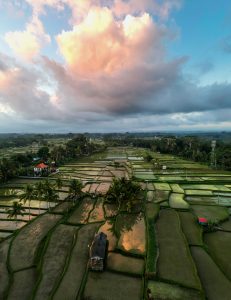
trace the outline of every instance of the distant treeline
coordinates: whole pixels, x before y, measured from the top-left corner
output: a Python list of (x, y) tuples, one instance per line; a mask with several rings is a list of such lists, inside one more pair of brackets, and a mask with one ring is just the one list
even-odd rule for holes
[[(66, 143), (65, 145), (58, 146), (52, 145), (52, 147), (46, 146), (40, 147), (37, 153), (28, 152), (24, 154), (12, 154), (10, 158), (4, 158), (0, 159), (0, 181), (5, 182), (11, 178), (21, 175), (26, 175), (30, 176), (33, 175), (33, 169), (34, 165), (40, 162), (50, 163), (54, 161), (57, 166), (64, 163), (81, 157), (90, 155), (96, 152), (102, 151), (106, 148), (101, 144), (92, 143), (86, 136), (82, 135), (77, 135)], [(48, 144), (52, 144), (51, 142)]]
[[(155, 151), (165, 154), (170, 154), (182, 157), (183, 158), (199, 162), (205, 163), (209, 165), (211, 162), (211, 140), (207, 139), (203, 139), (198, 137), (189, 136), (183, 137), (175, 137), (169, 136), (165, 137), (145, 138), (135, 138), (127, 136), (127, 137), (116, 139), (108, 136), (104, 139), (108, 146), (129, 146), (146, 148)], [(216, 162), (216, 167), (226, 170), (231, 170), (231, 143), (225, 143), (219, 140), (216, 144), (215, 154)]]
[[(45, 145), (53, 139), (71, 139), (75, 138), (79, 134), (75, 133), (51, 134), (20, 134), (12, 133), (10, 134), (0, 134), (0, 148), (16, 147), (29, 146), (34, 142), (41, 145)], [(161, 138), (176, 138), (174, 137), (183, 138), (189, 136), (187, 133), (183, 132), (170, 133), (154, 132), (128, 132), (124, 133), (86, 133), (82, 134), (87, 138), (98, 139), (114, 140), (135, 139), (153, 139), (154, 137)], [(231, 142), (231, 132), (195, 132), (190, 135), (191, 136), (208, 141), (215, 140), (230, 144)]]
[(71, 134), (52, 134), (54, 135), (48, 134), (0, 134), (0, 148), (21, 147), (31, 146), (34, 143), (41, 145), (47, 145), (49, 141), (53, 139), (60, 138), (70, 139), (74, 137), (75, 135)]

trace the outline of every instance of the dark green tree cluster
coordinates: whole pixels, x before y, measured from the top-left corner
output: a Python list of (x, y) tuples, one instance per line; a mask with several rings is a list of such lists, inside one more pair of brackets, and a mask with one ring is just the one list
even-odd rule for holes
[[(172, 135), (170, 136), (160, 136), (153, 138), (148, 137), (148, 138), (130, 136), (117, 138), (119, 137), (115, 136), (113, 140), (113, 136), (109, 136), (105, 137), (105, 141), (108, 146), (126, 146), (139, 147), (148, 149), (165, 154), (170, 154), (182, 157), (183, 158), (199, 162), (205, 163), (209, 165), (211, 160), (211, 138), (202, 138), (199, 136), (186, 136), (176, 137)], [(231, 144), (229, 139), (225, 142), (218, 138), (216, 149), (217, 167), (226, 170), (231, 170)], [(146, 161), (152, 157), (145, 156)]]
[(111, 186), (106, 195), (106, 200), (107, 202), (116, 204), (119, 211), (121, 208), (125, 208), (128, 212), (131, 212), (134, 206), (139, 202), (141, 198), (139, 197), (141, 192), (141, 188), (139, 184), (135, 183), (130, 180), (126, 180), (123, 176), (123, 178), (115, 179), (114, 180)]
[[(58, 190), (61, 190), (63, 185), (61, 178), (57, 178), (53, 183), (47, 179), (43, 181), (38, 181), (35, 185), (29, 184), (25, 187), (24, 192), (20, 196), (20, 202), (15, 201), (10, 209), (7, 210), (9, 218), (13, 218), (17, 219), (17, 215), (23, 215), (24, 207), (23, 209), (23, 204), (25, 205), (28, 201), (29, 213), (29, 220), (31, 215), (31, 200), (35, 200), (39, 201), (39, 212), (40, 214), (41, 201), (47, 201), (47, 209), (50, 210), (50, 203), (57, 203), (59, 200)], [(73, 200), (73, 204), (77, 201), (82, 194), (83, 196), (82, 188), (83, 186), (80, 180), (73, 179), (70, 183), (69, 190), (69, 196), (68, 194), (69, 200)]]
[(55, 160), (56, 166), (57, 166), (66, 162), (85, 156), (93, 154), (93, 153), (102, 151), (106, 148), (100, 144), (92, 143), (85, 135), (77, 135), (67, 142), (67, 144), (62, 146), (56, 146), (51, 143), (52, 147), (45, 145), (41, 147), (38, 151), (36, 155), (39, 159), (33, 162), (34, 154), (30, 152), (23, 154), (13, 154), (10, 158), (6, 158), (0, 159), (0, 182), (5, 182), (14, 177), (20, 175), (33, 176), (34, 173), (33, 170), (34, 165), (40, 162), (45, 162), (49, 164)]
[(39, 202), (39, 209), (40, 211), (40, 207), (41, 201), (46, 201), (47, 203), (47, 209), (51, 209), (49, 205), (52, 201), (54, 203), (58, 202), (59, 198), (58, 193), (56, 189), (59, 185), (59, 189), (61, 184), (59, 180), (52, 184), (49, 180), (44, 180), (46, 181), (40, 181), (38, 182), (34, 185), (28, 184), (25, 188), (24, 192), (20, 196), (20, 202), (24, 202), (24, 205), (28, 200), (29, 208), (29, 216), (30, 214), (31, 200), (38, 200)]

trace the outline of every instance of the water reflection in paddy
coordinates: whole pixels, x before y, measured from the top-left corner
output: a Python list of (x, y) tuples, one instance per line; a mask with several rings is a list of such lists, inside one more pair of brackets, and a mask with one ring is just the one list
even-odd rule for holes
[[(28, 214), (26, 215), (18, 215), (17, 219), (20, 220), (24, 221), (28, 221), (35, 217), (36, 216), (29, 216)], [(3, 220), (10, 220), (8, 217), (9, 213), (8, 215), (7, 211), (4, 213), (0, 213), (0, 219)], [(0, 221), (0, 225), (1, 223), (3, 221)]]
[(116, 229), (120, 236), (118, 244), (118, 247), (123, 250), (126, 251), (138, 254), (144, 254), (145, 252), (146, 241), (145, 236), (145, 225), (144, 218), (142, 214), (137, 214), (131, 215), (127, 214), (123, 214), (123, 215), (118, 216), (116, 222)]
[(115, 250), (116, 245), (117, 241), (117, 239), (114, 233), (113, 232), (113, 228), (112, 230), (113, 225), (111, 221), (107, 221), (106, 223), (99, 228), (99, 232), (102, 232), (106, 234), (107, 235), (107, 239), (109, 243), (108, 248), (109, 251), (111, 251)]
[(12, 234), (13, 233), (7, 232), (0, 232), (0, 239), (3, 238), (5, 238)]
[(0, 230), (6, 230), (13, 231), (22, 227), (27, 224), (26, 222), (22, 221), (14, 221), (8, 220), (10, 221), (0, 221)]

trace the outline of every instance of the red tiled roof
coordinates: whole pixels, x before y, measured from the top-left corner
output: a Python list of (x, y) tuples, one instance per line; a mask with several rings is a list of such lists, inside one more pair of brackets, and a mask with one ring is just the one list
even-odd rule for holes
[(208, 220), (205, 218), (203, 218), (199, 217), (198, 220), (200, 223), (208, 223)]
[(37, 168), (43, 169), (48, 168), (48, 165), (44, 164), (45, 163), (41, 163), (35, 166)]

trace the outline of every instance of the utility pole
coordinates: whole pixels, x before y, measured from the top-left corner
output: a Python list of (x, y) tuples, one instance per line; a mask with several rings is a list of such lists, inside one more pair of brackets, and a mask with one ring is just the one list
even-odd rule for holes
[(211, 143), (211, 149), (212, 147), (211, 154), (211, 167), (215, 168), (216, 170), (216, 150), (215, 152), (216, 144), (216, 140), (213, 140)]

